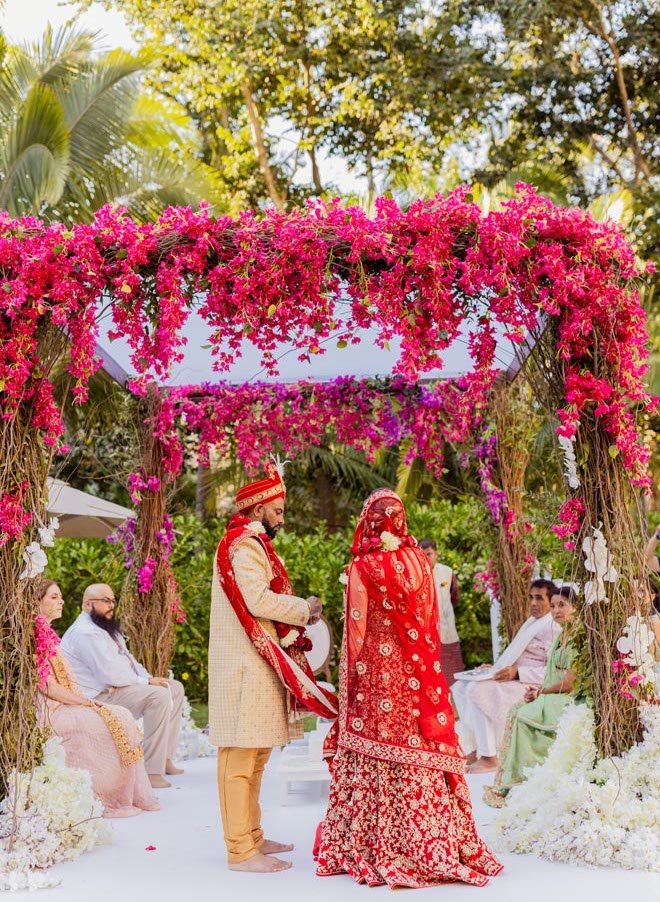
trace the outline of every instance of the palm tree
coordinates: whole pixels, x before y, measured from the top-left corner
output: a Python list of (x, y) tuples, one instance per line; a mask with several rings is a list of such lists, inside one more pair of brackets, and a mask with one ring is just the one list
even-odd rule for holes
[(134, 55), (121, 50), (99, 53), (98, 34), (68, 25), (54, 32), (49, 25), (39, 42), (9, 47), (0, 70), (0, 206), (15, 216), (32, 215), (63, 221), (90, 221), (95, 210), (109, 202), (122, 203), (136, 219), (151, 219), (170, 204), (196, 205), (201, 198), (223, 205), (211, 171), (192, 156), (197, 139), (189, 120), (173, 102), (144, 93), (141, 79), (153, 60), (145, 54)]

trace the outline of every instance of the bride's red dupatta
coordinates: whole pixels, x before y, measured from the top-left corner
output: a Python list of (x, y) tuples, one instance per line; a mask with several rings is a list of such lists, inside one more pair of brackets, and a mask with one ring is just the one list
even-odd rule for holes
[[(391, 490), (379, 490), (366, 501), (356, 532), (352, 548), (353, 560), (348, 573), (344, 639), (340, 677), (340, 697), (342, 701), (337, 736), (330, 736), (324, 752), (331, 755), (333, 742), (354, 751), (399, 763), (419, 765), (457, 774), (464, 772), (464, 758), (455, 733), (453, 708), (439, 658), (438, 602), (431, 569), (424, 555), (408, 532), (400, 499)], [(374, 519), (372, 515), (376, 502), (393, 515)], [(369, 618), (373, 618), (370, 641), (366, 641)], [(396, 717), (397, 710), (413, 716)], [(386, 736), (383, 726), (387, 720)]]

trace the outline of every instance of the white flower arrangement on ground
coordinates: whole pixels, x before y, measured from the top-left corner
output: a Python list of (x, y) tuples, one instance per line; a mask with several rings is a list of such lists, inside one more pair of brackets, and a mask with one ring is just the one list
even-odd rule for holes
[[(102, 817), (103, 805), (93, 792), (90, 773), (85, 770), (66, 767), (64, 750), (60, 738), (53, 737), (45, 743), (43, 763), (35, 768), (32, 774), (14, 772), (9, 779), (8, 795), (0, 804), (0, 890), (35, 889), (58, 885), (59, 879), (47, 871), (52, 865), (79, 857), (83, 852), (111, 839), (109, 824)], [(7, 838), (10, 834), (14, 814), (17, 819), (17, 827), (11, 851), (7, 849)]]
[(196, 726), (192, 718), (190, 702), (184, 695), (181, 729), (175, 757), (180, 760), (185, 760), (200, 757), (209, 757), (216, 753), (215, 747), (211, 745), (205, 732)]
[(530, 769), (526, 782), (513, 788), (494, 822), (501, 851), (534, 852), (555, 861), (653, 871), (660, 871), (660, 705), (642, 705), (640, 709), (644, 735), (643, 741), (619, 757), (597, 761), (593, 711), (585, 704), (571, 704), (565, 709), (558, 726), (557, 738), (544, 762)]

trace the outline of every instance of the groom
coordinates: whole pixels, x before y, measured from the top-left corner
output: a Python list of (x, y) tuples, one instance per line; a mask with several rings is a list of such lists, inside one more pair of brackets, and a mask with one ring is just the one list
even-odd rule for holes
[(288, 713), (295, 705), (280, 676), (289, 669), (284, 649), (293, 644), (305, 649), (304, 626), (319, 621), (322, 603), (315, 597), (305, 599), (293, 595), (284, 566), (270, 544), (284, 523), (286, 488), (275, 466), (270, 466), (267, 478), (245, 485), (236, 495), (237, 514), (233, 515), (214, 561), (209, 649), (209, 713), (211, 742), (218, 746), (218, 784), (223, 828), (230, 870), (254, 872), (272, 872), (289, 868), (292, 863), (273, 857), (271, 853), (292, 851), (293, 846), (264, 839), (259, 802), (262, 775), (273, 748), (303, 735), (301, 721), (292, 723)]

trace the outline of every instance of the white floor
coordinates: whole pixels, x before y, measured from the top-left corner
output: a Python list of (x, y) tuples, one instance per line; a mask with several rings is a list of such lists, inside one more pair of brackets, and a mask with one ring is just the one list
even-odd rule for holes
[[(162, 811), (113, 822), (114, 843), (87, 853), (74, 862), (56, 868), (62, 885), (37, 894), (21, 892), (6, 896), (8, 902), (42, 899), (46, 902), (188, 902), (207, 900), (214, 902), (299, 902), (334, 900), (344, 902), (371, 897), (390, 898), (387, 887), (371, 889), (356, 884), (347, 876), (316, 878), (311, 849), (315, 828), (325, 812), (325, 802), (311, 789), (294, 804), (283, 807), (279, 803), (275, 753), (266, 772), (262, 797), (265, 829), (269, 838), (295, 842), (292, 869), (278, 874), (254, 875), (233, 873), (226, 868), (216, 796), (215, 758), (186, 761), (186, 774), (173, 779), (173, 788), (159, 792)], [(415, 898), (451, 902), (470, 900), (509, 902), (660, 902), (660, 878), (655, 874), (605, 869), (597, 870), (554, 864), (532, 856), (502, 855), (506, 870), (482, 889), (454, 883), (415, 892)], [(483, 838), (489, 840), (492, 811), (480, 802), (484, 776), (469, 777), (473, 792), (476, 820)], [(155, 851), (146, 851), (146, 846), (156, 846)]]

